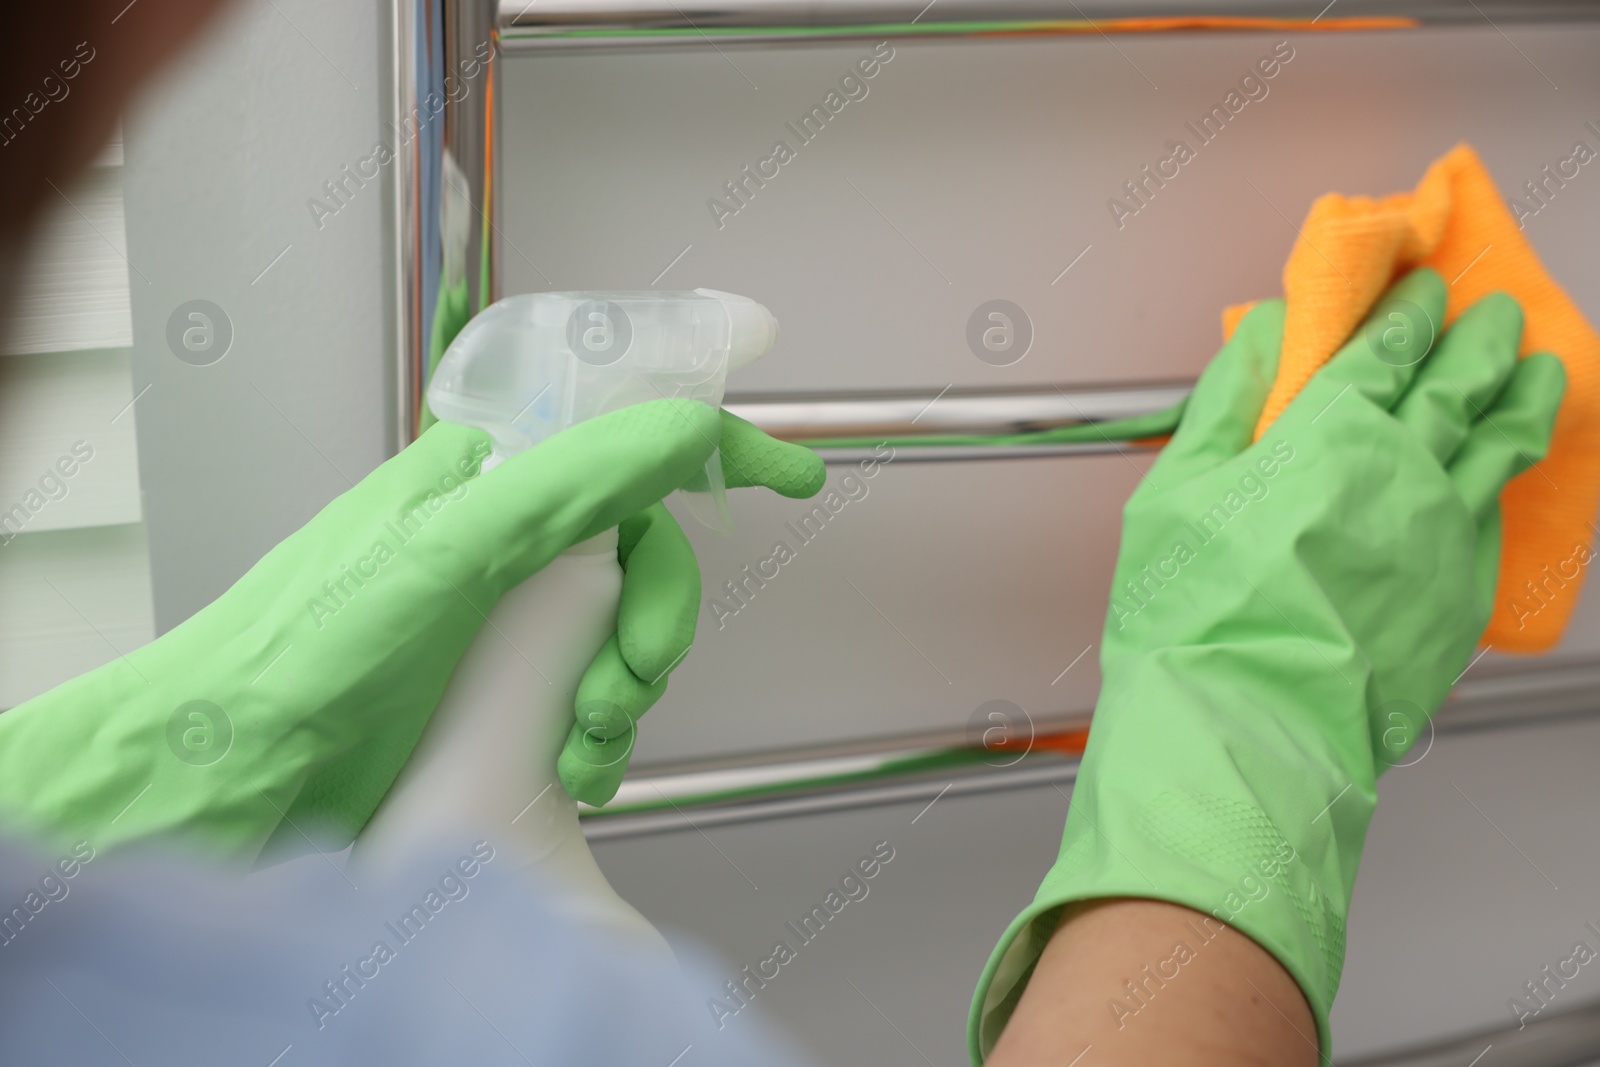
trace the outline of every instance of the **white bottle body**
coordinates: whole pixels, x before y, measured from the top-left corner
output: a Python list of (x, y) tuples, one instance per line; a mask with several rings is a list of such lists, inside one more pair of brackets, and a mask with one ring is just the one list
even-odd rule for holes
[(496, 865), (519, 866), (564, 890), (573, 908), (643, 946), (668, 951), (658, 932), (613, 890), (592, 858), (579, 824), (577, 805), (557, 779), (557, 761), (574, 722), (574, 699), (581, 674), (615, 629), (622, 574), (616, 555), (615, 529), (573, 547), (501, 599), (458, 664), (442, 698), (409, 761), (356, 843), (351, 863), (357, 870), (384, 873), (400, 866), (418, 847), (461, 838), (463, 845), (485, 839), (497, 850)]

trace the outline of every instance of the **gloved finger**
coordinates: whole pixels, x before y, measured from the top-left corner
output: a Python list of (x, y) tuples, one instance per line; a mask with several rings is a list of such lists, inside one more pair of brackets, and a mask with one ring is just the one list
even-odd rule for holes
[[(683, 533), (662, 504), (657, 504), (620, 524), (618, 553), (624, 574), (618, 610), (618, 628), (587, 667), (575, 696), (576, 726), (590, 741), (615, 739), (631, 731), (635, 721), (659, 699), (666, 687), (666, 674), (685, 656), (693, 640), (700, 587), (698, 564)], [(568, 741), (569, 747), (584, 740), (579, 734)]]
[(1451, 326), (1418, 371), (1414, 380), (1394, 411), (1395, 417), (1412, 431), (1441, 464), (1447, 464), (1466, 439), (1471, 428), (1494, 404), (1516, 366), (1523, 322), (1521, 306), (1506, 293), (1490, 293), (1467, 309)]
[(573, 758), (581, 758), (593, 742), (614, 740), (632, 731), (635, 723), (665, 692), (667, 675), (688, 652), (695, 631), (700, 585), (698, 564), (684, 534), (663, 505), (658, 503), (619, 527), (619, 557), (625, 573), (618, 611), (618, 628), (586, 669), (574, 698), (577, 731), (567, 745), (579, 748)]
[(826, 472), (822, 461), (815, 451), (802, 445), (777, 440), (744, 419), (723, 410), (722, 417), (721, 456), (727, 488), (765, 487), (787, 497), (801, 499), (813, 496), (822, 488)]
[(1556, 356), (1540, 352), (1519, 361), (1494, 406), (1472, 429), (1446, 470), (1469, 509), (1480, 521), (1496, 503), (1507, 481), (1545, 457), (1566, 384), (1564, 366)]
[(716, 409), (692, 400), (665, 399), (646, 402), (593, 418), (553, 436), (474, 479), (464, 499), (436, 521), (441, 525), (462, 524), (473, 531), (472, 542), (503, 546), (494, 561), (493, 583), (502, 590), (514, 587), (572, 544), (593, 536), (657, 502), (700, 470), (718, 445), (722, 422)]
[(593, 739), (609, 740), (623, 736), (631, 731), (635, 723), (665, 692), (668, 677), (664, 671), (653, 680), (643, 679), (634, 673), (623, 657), (617, 635), (613, 634), (592, 661), (580, 681), (574, 701), (576, 725)]
[(1478, 522), (1476, 551), (1473, 577), (1478, 617), (1487, 619), (1493, 614), (1494, 600), (1498, 585), (1500, 557), (1502, 537), (1501, 510), (1497, 501), (1487, 509)]
[(597, 807), (609, 802), (615, 795), (625, 775), (637, 732), (630, 730), (619, 738), (605, 739), (588, 730), (580, 723), (575, 723), (558, 759), (557, 772), (563, 787), (575, 800)]
[[(585, 672), (575, 700), (576, 721), (558, 761), (558, 772), (569, 795), (598, 807), (613, 797), (625, 773), (637, 720), (664, 694), (668, 673), (684, 658), (693, 642), (701, 587), (699, 567), (686, 535), (659, 501), (619, 525), (618, 557), (625, 570), (616, 631)], [(722, 461), (728, 488), (762, 486), (791, 497), (810, 497), (820, 490), (826, 473), (820, 458), (810, 449), (773, 439), (745, 420), (722, 411)]]
[(1316, 375), (1324, 381), (1317, 395), (1339, 396), (1344, 388), (1351, 388), (1384, 410), (1393, 410), (1411, 383), (1443, 328), (1447, 298), (1446, 285), (1438, 273), (1430, 268), (1417, 268), (1398, 281), (1381, 297), (1363, 325)]
[(1251, 444), (1257, 422), (1276, 376), (1286, 307), (1281, 299), (1260, 302), (1243, 317), (1230, 340), (1221, 348), (1202, 374), (1186, 404), (1178, 426), (1147, 477), (1154, 487), (1179, 484), (1236, 456)]
[(701, 588), (700, 569), (687, 537), (664, 505), (658, 503), (620, 524), (618, 555), (624, 574), (618, 612), (617, 635), (622, 659), (635, 676), (651, 683), (662, 680), (687, 654), (695, 634)]

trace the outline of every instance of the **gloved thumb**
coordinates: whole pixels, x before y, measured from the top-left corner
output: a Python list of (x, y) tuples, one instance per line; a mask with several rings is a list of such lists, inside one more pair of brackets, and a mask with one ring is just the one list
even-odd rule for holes
[(804, 499), (815, 495), (822, 488), (826, 473), (822, 460), (813, 449), (799, 444), (777, 440), (749, 422), (724, 410), (722, 416), (721, 458), (728, 488), (765, 487), (789, 498)]
[(1235, 457), (1252, 443), (1254, 430), (1276, 376), (1284, 329), (1285, 305), (1281, 299), (1260, 302), (1244, 316), (1231, 338), (1218, 352), (1197, 383), (1174, 435), (1149, 473), (1148, 480), (1155, 487), (1180, 484)]
[(582, 422), (513, 457), (468, 483), (468, 497), (447, 512), (450, 525), (466, 524), (473, 542), (501, 546), (489, 565), (492, 587), (502, 594), (536, 572), (566, 548), (618, 524), (689, 481), (718, 446), (722, 424), (717, 410), (695, 400), (661, 399), (625, 408)]

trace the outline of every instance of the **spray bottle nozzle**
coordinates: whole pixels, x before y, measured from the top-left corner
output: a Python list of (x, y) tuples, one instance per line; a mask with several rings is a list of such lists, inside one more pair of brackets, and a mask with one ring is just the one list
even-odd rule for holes
[[(438, 365), (426, 396), (433, 413), (441, 420), (480, 427), (490, 434), (494, 447), (485, 469), (561, 430), (598, 415), (658, 398), (689, 398), (720, 407), (728, 373), (765, 356), (777, 339), (778, 323), (765, 307), (745, 297), (701, 288), (691, 292), (561, 292), (518, 295), (497, 302), (474, 317), (455, 338)], [(719, 453), (713, 453), (705, 469), (704, 485), (685, 490), (685, 504), (700, 522), (723, 533), (731, 530)]]

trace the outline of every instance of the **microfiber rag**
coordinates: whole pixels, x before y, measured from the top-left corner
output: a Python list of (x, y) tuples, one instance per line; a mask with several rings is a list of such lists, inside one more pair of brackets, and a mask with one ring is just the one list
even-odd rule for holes
[[(1259, 437), (1326, 361), (1349, 339), (1396, 276), (1421, 265), (1434, 268), (1450, 284), (1445, 326), (1484, 295), (1502, 290), (1519, 301), (1525, 316), (1520, 355), (1548, 350), (1564, 361), (1568, 385), (1547, 458), (1509, 482), (1501, 497), (1503, 544), (1494, 611), (1482, 640), (1499, 651), (1542, 652), (1558, 642), (1573, 610), (1590, 554), (1594, 520), (1600, 504), (1600, 338), (1568, 295), (1549, 277), (1472, 147), (1461, 143), (1431, 165), (1414, 191), (1376, 199), (1328, 194), (1315, 201), (1284, 269), (1285, 327), (1278, 373), (1255, 433)], [(1230, 336), (1250, 304), (1226, 309), (1223, 334)]]

